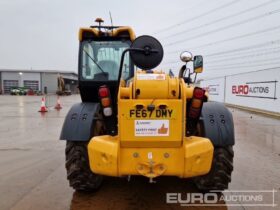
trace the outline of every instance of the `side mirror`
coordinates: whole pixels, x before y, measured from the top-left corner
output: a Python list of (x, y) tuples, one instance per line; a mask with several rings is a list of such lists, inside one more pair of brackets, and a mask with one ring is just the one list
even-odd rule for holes
[(187, 51), (185, 51), (181, 53), (180, 57), (181, 61), (186, 62), (186, 63), (190, 61), (192, 61), (193, 56), (191, 55), (193, 54)]
[[(129, 52), (130, 56), (131, 59), (136, 66), (144, 70), (149, 70), (154, 68), (160, 64), (163, 58), (163, 48), (159, 41), (153, 37), (145, 35), (139, 37), (134, 40), (130, 47), (122, 52), (120, 64), (119, 69), (118, 82), (120, 85), (121, 78), (124, 59), (126, 53)], [(118, 84), (117, 90), (116, 91), (118, 92), (119, 88)]]
[(195, 57), (194, 55), (193, 68), (195, 73), (202, 73), (203, 71), (203, 57), (200, 55), (196, 55)]
[(139, 68), (145, 70), (149, 70), (154, 68), (160, 64), (163, 58), (163, 48), (161, 44), (158, 40), (153, 37), (147, 35), (143, 35), (135, 39), (131, 45), (130, 49), (129, 47), (130, 56), (135, 65)]

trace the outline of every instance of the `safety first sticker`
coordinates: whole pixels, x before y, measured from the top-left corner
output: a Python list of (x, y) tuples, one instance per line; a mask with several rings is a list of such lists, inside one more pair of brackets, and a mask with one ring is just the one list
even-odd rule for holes
[(137, 74), (137, 80), (165, 80), (166, 78), (165, 74)]
[(135, 136), (169, 136), (169, 120), (135, 120)]

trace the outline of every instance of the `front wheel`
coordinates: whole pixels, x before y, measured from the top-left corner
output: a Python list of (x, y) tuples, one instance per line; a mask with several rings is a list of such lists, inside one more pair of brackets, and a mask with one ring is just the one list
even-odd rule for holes
[(218, 147), (214, 149), (214, 153), (211, 170), (208, 174), (194, 178), (194, 182), (199, 190), (207, 191), (212, 190), (223, 190), (228, 189), (228, 185), (231, 181), (231, 176), (233, 169), (233, 160), (234, 152), (231, 145), (227, 147)]
[(82, 142), (68, 141), (67, 140), (65, 154), (66, 152), (66, 162), (67, 178), (69, 181), (70, 186), (76, 190), (81, 191), (93, 191), (97, 190), (100, 186), (103, 180), (103, 176), (93, 173), (90, 169), (88, 155), (87, 146), (88, 142)]

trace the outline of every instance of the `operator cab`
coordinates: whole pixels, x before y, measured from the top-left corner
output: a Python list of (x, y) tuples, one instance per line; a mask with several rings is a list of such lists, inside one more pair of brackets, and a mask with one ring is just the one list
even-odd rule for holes
[[(98, 81), (117, 81), (118, 77), (119, 67), (120, 63), (120, 59), (122, 52), (130, 46), (130, 41), (124, 40), (101, 41), (97, 40), (86, 40), (81, 43), (81, 67), (80, 65), (81, 71), (81, 80)], [(129, 68), (130, 66), (130, 60), (127, 54), (124, 60), (124, 70), (122, 73), (122, 79), (126, 80), (133, 75), (133, 68)]]
[[(118, 85), (119, 72), (121, 56), (124, 50), (128, 49), (135, 38), (134, 33), (130, 27), (116, 26), (100, 26), (103, 20), (97, 17), (96, 21), (98, 25), (87, 28), (81, 28), (79, 32), (80, 47), (79, 50), (79, 86), (81, 97), (83, 102), (99, 102), (98, 92), (99, 86), (105, 85), (109, 88), (113, 100), (116, 98)], [(134, 66), (128, 54), (124, 58), (121, 75), (121, 79), (126, 81), (134, 76)], [(116, 104), (116, 101), (112, 102)]]

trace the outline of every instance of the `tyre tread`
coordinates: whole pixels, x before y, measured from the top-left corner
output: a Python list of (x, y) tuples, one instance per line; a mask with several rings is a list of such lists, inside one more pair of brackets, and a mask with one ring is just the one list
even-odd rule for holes
[(210, 172), (208, 174), (194, 178), (194, 182), (200, 191), (201, 190), (205, 191), (214, 190), (223, 190), (228, 189), (228, 185), (231, 181), (231, 176), (233, 169), (233, 161), (234, 153), (231, 145), (227, 147), (219, 147), (214, 149), (214, 151), (212, 165)]
[(73, 188), (78, 191), (92, 191), (97, 190), (100, 186), (102, 182), (103, 177), (100, 175), (95, 174), (90, 170), (88, 156), (87, 146), (87, 142), (77, 142), (67, 141), (66, 146), (65, 152), (66, 156), (66, 160), (65, 165), (67, 173), (67, 178), (69, 181), (69, 185)]

